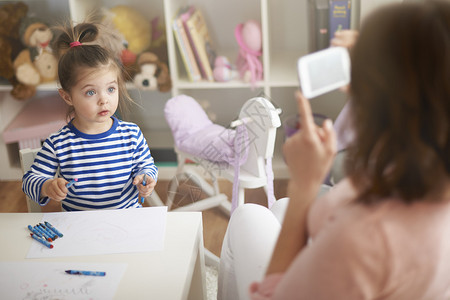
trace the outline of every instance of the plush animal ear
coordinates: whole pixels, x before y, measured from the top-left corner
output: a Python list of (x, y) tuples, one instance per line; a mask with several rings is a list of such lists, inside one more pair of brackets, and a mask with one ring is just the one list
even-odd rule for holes
[(155, 75), (157, 77), (158, 89), (161, 92), (167, 92), (171, 90), (171, 79), (169, 74), (168, 67), (164, 62), (158, 61), (157, 64), (157, 69)]

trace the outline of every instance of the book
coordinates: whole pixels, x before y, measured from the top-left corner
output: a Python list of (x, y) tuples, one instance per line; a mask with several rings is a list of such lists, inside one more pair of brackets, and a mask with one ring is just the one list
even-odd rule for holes
[(329, 47), (330, 42), (329, 31), (329, 0), (308, 0), (309, 12), (308, 16), (309, 20), (309, 38), (310, 44), (309, 51), (314, 52)]
[(179, 13), (175, 17), (172, 22), (172, 27), (176, 41), (178, 45), (179, 51), (183, 61), (189, 80), (193, 82), (201, 81), (201, 74), (199, 69), (193, 52), (182, 21), (180, 15), (186, 11), (186, 9), (180, 9)]
[(350, 29), (351, 17), (351, 0), (330, 0), (329, 7), (329, 39), (331, 40), (334, 36), (335, 32), (342, 30)]
[(216, 55), (212, 41), (204, 18), (202, 12), (198, 9), (191, 7), (186, 13), (181, 15), (182, 20), (189, 39), (201, 73), (203, 78), (209, 81), (214, 81), (212, 69), (213, 68)]

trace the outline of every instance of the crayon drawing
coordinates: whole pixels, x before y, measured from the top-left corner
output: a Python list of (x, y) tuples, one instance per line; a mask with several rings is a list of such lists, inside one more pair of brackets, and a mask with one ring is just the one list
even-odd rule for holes
[[(54, 300), (59, 299), (64, 300), (113, 299), (120, 281), (126, 269), (127, 264), (83, 263), (45, 262), (0, 262), (0, 293), (4, 299), (45, 300)], [(64, 269), (71, 269), (100, 270), (107, 272), (107, 276), (102, 277), (92, 276), (81, 276), (65, 274)]]

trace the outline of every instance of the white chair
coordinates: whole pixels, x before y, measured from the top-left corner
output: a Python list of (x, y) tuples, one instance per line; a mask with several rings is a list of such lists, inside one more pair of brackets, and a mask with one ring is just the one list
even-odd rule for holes
[[(35, 148), (33, 149), (28, 148), (24, 149), (21, 149), (19, 152), (21, 166), (23, 174), (24, 174), (30, 170), (36, 156), (40, 149), (41, 148)], [(42, 207), (37, 203), (31, 199), (27, 196), (26, 195), (26, 199), (28, 212), (42, 212)]]
[[(178, 146), (175, 130), (179, 127), (195, 122), (195, 120), (181, 123), (177, 120), (175, 124), (166, 116), (172, 112), (167, 110), (178, 108), (176, 101), (188, 101), (191, 108), (199, 107), (193, 98), (182, 95), (173, 98), (168, 101), (165, 108), (166, 118), (174, 134), (175, 142), (175, 150), (178, 162), (177, 174), (169, 186), (167, 205), (170, 210), (177, 194), (179, 183), (189, 179), (197, 185), (207, 197), (174, 209), (172, 211), (201, 211), (216, 207), (220, 208), (230, 215), (231, 205), (226, 195), (220, 192), (217, 178), (224, 178), (238, 185), (237, 205), (243, 204), (245, 189), (265, 188), (267, 195), (273, 194), (273, 174), (271, 165), (276, 135), (276, 130), (281, 124), (279, 116), (280, 109), (275, 108), (270, 101), (262, 97), (253, 98), (245, 102), (240, 110), (239, 119), (230, 123), (230, 127), (245, 126), (248, 136), (248, 149), (247, 160), (240, 166), (238, 179), (235, 180), (236, 167), (227, 163), (218, 163), (185, 151)], [(186, 164), (187, 160), (193, 161), (211, 179), (212, 185), (207, 182), (202, 174), (198, 174), (199, 168), (189, 168)], [(180, 118), (190, 118), (189, 112), (188, 109), (179, 111)], [(189, 137), (183, 136), (185, 145)], [(198, 115), (190, 116), (196, 119)], [(170, 116), (176, 119), (177, 116)]]

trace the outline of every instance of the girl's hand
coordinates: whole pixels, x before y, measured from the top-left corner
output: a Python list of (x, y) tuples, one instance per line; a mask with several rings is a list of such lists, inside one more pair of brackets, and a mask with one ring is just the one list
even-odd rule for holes
[(291, 177), (291, 182), (298, 188), (305, 189), (318, 188), (325, 178), (331, 166), (336, 150), (336, 137), (333, 129), (331, 120), (327, 119), (321, 127), (317, 126), (314, 122), (309, 102), (300, 91), (296, 91), (296, 95), (298, 106), (298, 111), (300, 118), (300, 129), (286, 141), (283, 147), (283, 152)]
[(139, 192), (139, 197), (148, 197), (153, 192), (154, 188), (156, 185), (156, 181), (151, 177), (147, 175), (146, 178), (146, 184), (145, 186), (143, 185), (144, 173), (140, 175), (136, 176), (133, 181), (133, 185), (137, 185), (136, 186)]
[(41, 197), (47, 197), (58, 202), (60, 202), (66, 198), (68, 191), (66, 184), (69, 182), (62, 178), (56, 178), (54, 179), (50, 179), (45, 182), (42, 187), (41, 192)]

